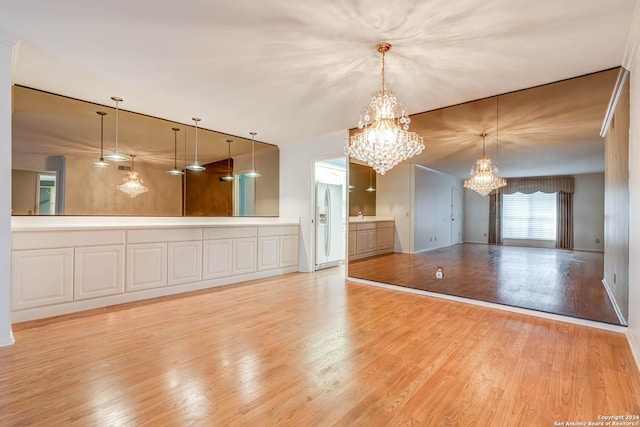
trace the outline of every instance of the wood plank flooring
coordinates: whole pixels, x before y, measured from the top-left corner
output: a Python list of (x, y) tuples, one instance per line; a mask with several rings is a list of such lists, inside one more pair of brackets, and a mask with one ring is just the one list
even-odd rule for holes
[(333, 426), (459, 426), (553, 426), (556, 421), (597, 421), (599, 415), (640, 414), (640, 376), (623, 334), (344, 281), (338, 268), (311, 274), (300, 273), (15, 325), (16, 346), (0, 348), (0, 426), (219, 426)]
[[(349, 276), (463, 297), (614, 324), (620, 324), (610, 299), (602, 282), (604, 258), (602, 253), (539, 248), (532, 248), (475, 244), (461, 244), (415, 255), (395, 253), (349, 262)], [(444, 279), (435, 279), (435, 272), (438, 266), (444, 267)]]

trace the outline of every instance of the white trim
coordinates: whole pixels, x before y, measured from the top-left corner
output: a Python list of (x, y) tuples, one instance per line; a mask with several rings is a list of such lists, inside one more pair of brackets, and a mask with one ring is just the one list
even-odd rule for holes
[(404, 287), (350, 277), (347, 277), (348, 281), (385, 288), (398, 291), (412, 293), (420, 295), (443, 299), (495, 309), (558, 321), (621, 333), (625, 333), (627, 330), (626, 326), (615, 325), (611, 324), (550, 313), (493, 303), (455, 296), (431, 292), (423, 290)]
[(619, 321), (622, 325), (627, 326), (628, 324), (621, 311), (613, 294), (612, 290), (609, 285), (606, 279), (607, 278), (602, 278), (602, 283), (606, 291), (613, 306)]
[[(15, 34), (0, 30), (0, 44), (2, 44), (9, 47), (13, 47), (18, 44), (21, 40), (19, 36), (15, 35)], [(11, 58), (14, 59), (16, 58)]]
[(633, 357), (639, 370), (640, 370), (640, 348), (637, 343), (633, 335), (630, 331), (626, 331), (625, 335), (626, 335)]

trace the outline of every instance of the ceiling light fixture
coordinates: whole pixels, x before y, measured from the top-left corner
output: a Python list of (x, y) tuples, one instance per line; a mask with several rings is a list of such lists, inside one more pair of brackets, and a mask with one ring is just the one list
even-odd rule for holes
[(262, 176), (255, 170), (255, 136), (258, 134), (255, 132), (249, 132), (252, 137), (252, 164), (251, 171), (245, 175), (248, 177), (254, 178)]
[(174, 132), (174, 168), (165, 172), (168, 174), (177, 176), (181, 175), (185, 175), (183, 171), (177, 168), (177, 132), (181, 129), (174, 127), (172, 129)]
[(391, 44), (387, 42), (381, 42), (376, 45), (377, 50), (382, 54), (382, 88), (373, 92), (370, 103), (361, 109), (358, 127), (363, 132), (357, 132), (349, 138), (345, 151), (347, 155), (367, 163), (382, 175), (400, 162), (421, 153), (424, 148), (423, 138), (416, 133), (409, 131), (410, 118), (406, 109), (397, 99), (392, 91), (385, 88), (384, 60), (386, 52), (390, 50)]
[(198, 122), (202, 120), (200, 119), (202, 118), (194, 117), (192, 119), (195, 123), (195, 151), (194, 162), (193, 164), (186, 167), (188, 170), (195, 171), (202, 171), (206, 169), (205, 167), (200, 165), (197, 160), (198, 154)]
[(499, 172), (497, 165), (492, 163), (491, 159), (485, 156), (485, 138), (488, 134), (484, 133), (482, 134), (483, 144), (483, 150), (482, 157), (476, 161), (470, 172), (471, 178), (465, 180), (463, 184), (464, 187), (475, 191), (484, 197), (488, 195), (493, 191), (499, 188), (506, 186), (506, 180), (497, 176)]
[(136, 171), (134, 171), (134, 155), (131, 155), (131, 170), (126, 173), (123, 177), (122, 184), (118, 185), (117, 188), (120, 191), (126, 194), (131, 198), (134, 198), (148, 191), (148, 187), (144, 186), (144, 182)]
[(110, 98), (116, 103), (115, 112), (115, 144), (113, 153), (109, 155), (105, 156), (105, 159), (112, 161), (120, 162), (129, 160), (128, 156), (120, 154), (118, 150), (119, 116), (119, 102), (123, 102), (123, 99), (115, 96)]
[(107, 168), (113, 166), (106, 162), (103, 155), (103, 150), (104, 142), (103, 138), (104, 132), (104, 117), (108, 113), (102, 111), (98, 111), (97, 114), (100, 115), (101, 119), (100, 143), (100, 156), (99, 161), (92, 163), (92, 166), (102, 168)]
[(228, 149), (227, 170), (227, 175), (221, 177), (222, 182), (223, 181), (232, 181), (234, 180), (234, 176), (231, 172), (231, 164), (230, 166), (231, 159), (230, 148), (232, 141), (233, 140), (229, 139), (225, 141), (228, 143)]
[(371, 167), (369, 170), (369, 187), (364, 191), (371, 192), (375, 192), (376, 190), (372, 185), (372, 174), (373, 170)]

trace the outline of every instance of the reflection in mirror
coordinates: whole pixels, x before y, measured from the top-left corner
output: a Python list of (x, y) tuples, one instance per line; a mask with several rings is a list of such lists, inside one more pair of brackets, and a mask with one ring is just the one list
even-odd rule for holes
[[(376, 192), (371, 195), (376, 209), (362, 220), (353, 214), (360, 209), (359, 198), (350, 197), (349, 276), (451, 295), (617, 324), (623, 323), (627, 313), (628, 249), (624, 243), (628, 221), (625, 208), (628, 196), (626, 159), (628, 155), (628, 97), (624, 91), (618, 103), (611, 130), (604, 139), (599, 134), (619, 69), (614, 69), (556, 83), (445, 108), (412, 116), (412, 129), (425, 137), (426, 150), (412, 161), (402, 163), (376, 180)], [(507, 186), (485, 197), (462, 185), (482, 151), (482, 134), (486, 134), (486, 155), (499, 165), (500, 176), (507, 179)], [(394, 245), (391, 251), (384, 251), (371, 239), (382, 239), (382, 223), (393, 221)], [(350, 172), (357, 176), (357, 166), (352, 165)]]
[[(132, 198), (117, 189), (131, 168), (131, 160), (124, 162), (108, 161), (108, 155), (113, 153), (116, 139), (116, 111), (114, 107), (94, 104), (15, 85), (13, 91), (12, 153), (13, 175), (12, 214), (20, 215), (52, 214), (61, 215), (208, 216), (278, 216), (279, 178), (279, 151), (277, 146), (255, 141), (255, 155), (252, 157), (252, 140), (248, 137), (233, 137), (233, 144), (226, 143), (230, 136), (200, 127), (198, 131), (198, 162), (206, 167), (204, 171), (181, 174), (195, 159), (195, 127), (122, 110), (125, 100), (118, 104), (118, 152), (135, 158), (135, 170), (149, 191)], [(261, 176), (239, 186), (233, 181), (222, 180), (229, 174), (242, 177), (251, 171), (253, 163)], [(36, 180), (35, 173), (57, 177), (48, 194)], [(111, 167), (92, 167), (104, 155)], [(53, 203), (43, 202), (49, 196)], [(205, 119), (200, 124), (207, 126)]]

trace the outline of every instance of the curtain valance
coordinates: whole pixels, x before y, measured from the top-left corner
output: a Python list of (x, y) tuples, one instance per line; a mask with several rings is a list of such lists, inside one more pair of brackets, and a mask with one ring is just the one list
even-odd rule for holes
[(555, 193), (562, 192), (571, 194), (574, 193), (574, 177), (570, 176), (561, 176), (557, 177), (537, 177), (515, 178), (507, 178), (507, 185), (498, 191), (501, 193), (506, 194), (512, 194), (518, 192), (526, 194), (531, 194), (539, 191), (545, 193)]

